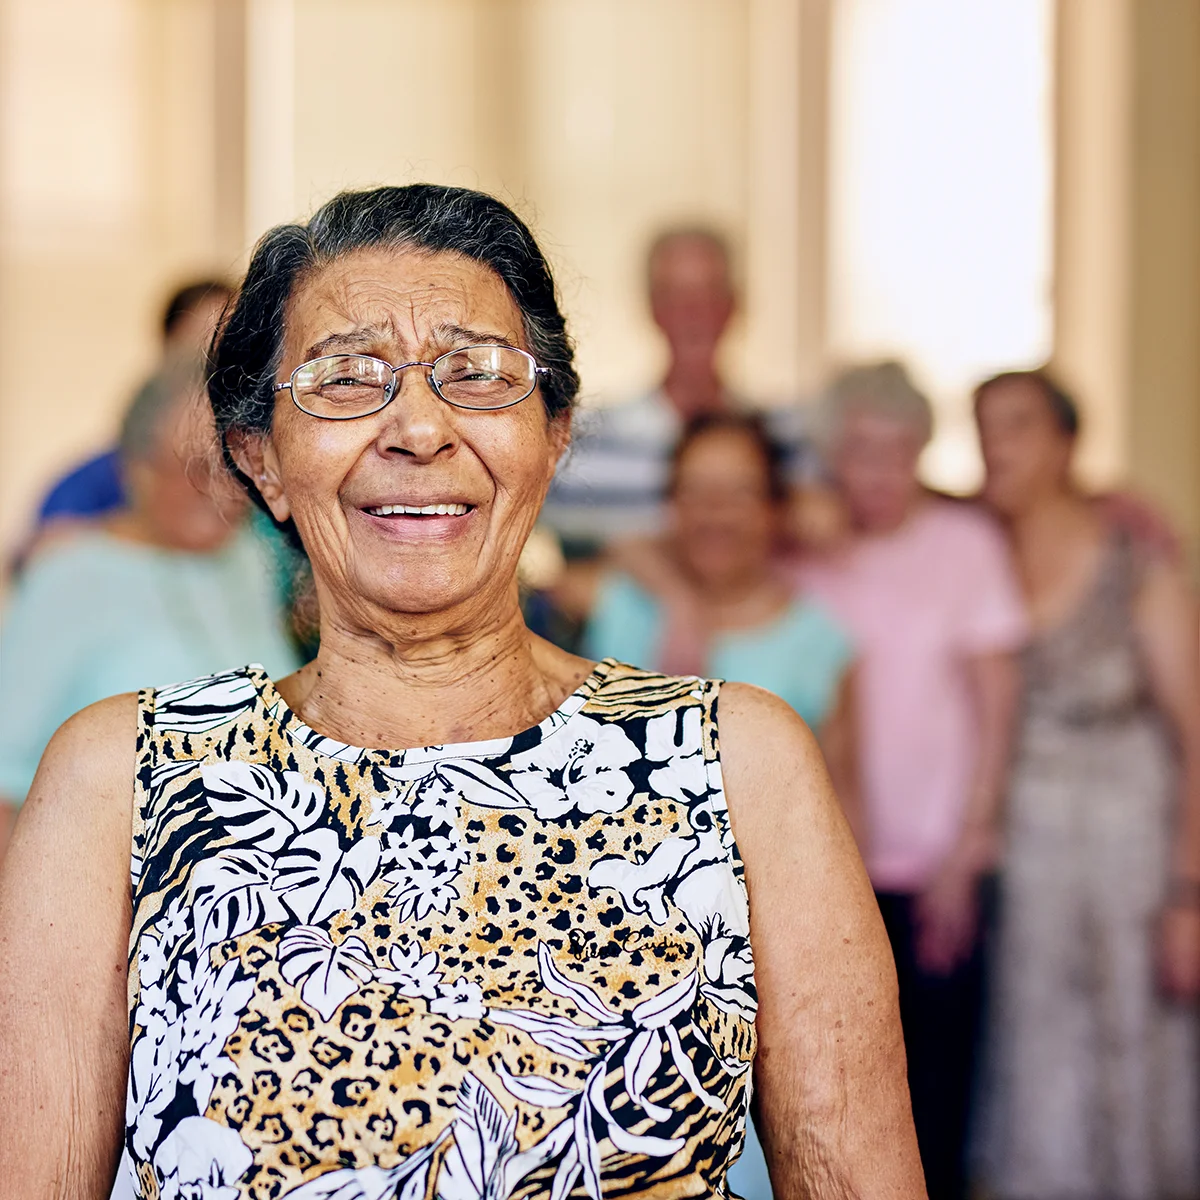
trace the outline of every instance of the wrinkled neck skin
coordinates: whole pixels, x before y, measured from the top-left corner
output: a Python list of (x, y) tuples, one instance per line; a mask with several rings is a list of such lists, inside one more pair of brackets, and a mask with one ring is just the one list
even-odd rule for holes
[(321, 647), (315, 660), (277, 685), (285, 700), (307, 725), (325, 735), (354, 746), (394, 750), (483, 740), (511, 735), (538, 723), (556, 709), (587, 675), (591, 664), (559, 650), (529, 632), (521, 616), (515, 579), (497, 595), (494, 590), (447, 611), (417, 614), (348, 612), (331, 597), (321, 594)]

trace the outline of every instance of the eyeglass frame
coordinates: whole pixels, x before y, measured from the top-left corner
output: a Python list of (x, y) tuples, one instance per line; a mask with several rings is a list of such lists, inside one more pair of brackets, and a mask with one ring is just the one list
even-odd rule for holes
[[(448, 351), (429, 362), (418, 360), (393, 365), (374, 355), (351, 353), (324, 355), (300, 364), (293, 370), (286, 382), (274, 384), (273, 394), (286, 389), (290, 392), (292, 400), (298, 410), (319, 420), (342, 421), (357, 419), (377, 414), (389, 405), (399, 393), (399, 372), (414, 366), (423, 366), (429, 368), (426, 381), (440, 400), (462, 411), (489, 412), (501, 411), (523, 402), (536, 390), (540, 378), (551, 374), (553, 369), (539, 365), (533, 355), (522, 348), (501, 343), (481, 343), (461, 347)], [(460, 404), (445, 397), (432, 374), (439, 362), (452, 355), (478, 348), (493, 348), (515, 351), (533, 363), (534, 377), (530, 390), (518, 398), (499, 405), (481, 406)], [(300, 404), (294, 385), (295, 375), (301, 370), (323, 360), (350, 357), (367, 359), (381, 363), (392, 372), (391, 392), (379, 407), (368, 411), (345, 416), (330, 416), (313, 412)]]

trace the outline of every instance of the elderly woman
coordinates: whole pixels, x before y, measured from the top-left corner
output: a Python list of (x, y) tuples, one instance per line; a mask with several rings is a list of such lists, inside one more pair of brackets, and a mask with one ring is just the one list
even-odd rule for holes
[(965, 505), (930, 495), (918, 482), (918, 458), (932, 431), (932, 409), (898, 363), (884, 363), (849, 370), (828, 389), (823, 417), (830, 471), (854, 529), (847, 545), (823, 560), (811, 559), (800, 569), (800, 582), (849, 629), (858, 650), (857, 700), (864, 855), (895, 952), (914, 1113), (931, 1198), (961, 1198), (966, 1190), (964, 1158), (982, 991), (982, 963), (979, 910), (993, 861), (1016, 685), (1013, 653), (1026, 636), (1023, 607), (1001, 533), (987, 516)]
[(1197, 1095), (1200, 1025), (1195, 1004), (1200, 992), (1200, 674), (1194, 597), (1176, 566), (1112, 524), (1071, 478), (1080, 417), (1073, 402), (1045, 371), (1009, 372), (984, 382), (976, 391), (976, 413), (987, 472), (984, 497), (1006, 524), (1018, 563), (1035, 632), (1022, 657), (1021, 721), (1009, 800), (994, 1014), (997, 1088), (990, 1133), (991, 1191), (1000, 1197), (1055, 1196), (1184, 1197), (1200, 1193), (1200, 1099)]
[(311, 557), (322, 621), (318, 659), (278, 684), (253, 667), (104, 702), (67, 723), (47, 751), (0, 884), (0, 1018), (11, 1048), (0, 1083), (0, 1171), (15, 1195), (100, 1197), (122, 1167), (140, 1196), (360, 1200), (624, 1194), (720, 1196), (743, 1135), (753, 1076), (777, 1190), (786, 1197), (920, 1197), (923, 1191), (907, 1105), (893, 977), (868, 885), (809, 734), (788, 707), (757, 690), (579, 660), (531, 636), (520, 620), (515, 566), (568, 437), (577, 378), (549, 270), (526, 227), (499, 202), (473, 192), (420, 185), (338, 196), (305, 225), (276, 228), (259, 244), (217, 350), (210, 394), (231, 463), (276, 520), (295, 529)]
[(300, 660), (286, 635), (270, 549), (246, 523), (247, 501), (214, 461), (215, 438), (199, 364), (188, 359), (167, 363), (138, 390), (122, 425), (119, 451), (126, 504), (94, 524), (76, 523), (48, 534), (16, 581), (0, 639), (0, 853), (13, 809), (28, 793), (40, 758), (56, 729), (77, 710), (146, 682), (166, 684), (250, 658), (282, 673), (295, 669)]

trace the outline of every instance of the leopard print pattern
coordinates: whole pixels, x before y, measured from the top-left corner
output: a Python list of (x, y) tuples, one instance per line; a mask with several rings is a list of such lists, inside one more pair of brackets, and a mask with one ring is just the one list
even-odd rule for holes
[(716, 733), (717, 683), (649, 674), (606, 660), (547, 721), (510, 739), (396, 752), (362, 750), (326, 739), (301, 723), (256, 666), (141, 695), (132, 868), (134, 915), (130, 946), (131, 1058), (123, 1172), (143, 1200), (501, 1200), (511, 1197), (725, 1196), (725, 1172), (742, 1148), (754, 1050), (756, 1005), (745, 886), (722, 789)]

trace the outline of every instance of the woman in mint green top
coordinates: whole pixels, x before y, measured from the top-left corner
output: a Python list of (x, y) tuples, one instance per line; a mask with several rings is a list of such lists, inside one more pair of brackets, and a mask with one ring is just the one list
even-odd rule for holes
[[(270, 546), (246, 522), (246, 503), (215, 476), (205, 452), (212, 441), (211, 416), (200, 405), (200, 376), (195, 365), (178, 363), (152, 378), (136, 396), (122, 432), (121, 450), (129, 497), (129, 508), (101, 523), (76, 525), (48, 534), (14, 585), (0, 635), (0, 818), (25, 798), (45, 746), (59, 725), (80, 709), (109, 696), (257, 662), (276, 675), (300, 665), (286, 630)], [(9, 822), (0, 820), (0, 845)]]
[[(786, 700), (813, 729), (819, 731), (837, 704), (840, 688), (853, 655), (852, 645), (840, 626), (818, 606), (800, 597), (791, 600), (772, 620), (751, 628), (716, 631), (708, 644), (703, 675), (759, 685)], [(603, 580), (585, 638), (585, 654), (592, 657), (611, 657), (634, 664), (657, 664), (664, 641), (668, 619), (664, 604), (629, 576), (614, 574)]]

